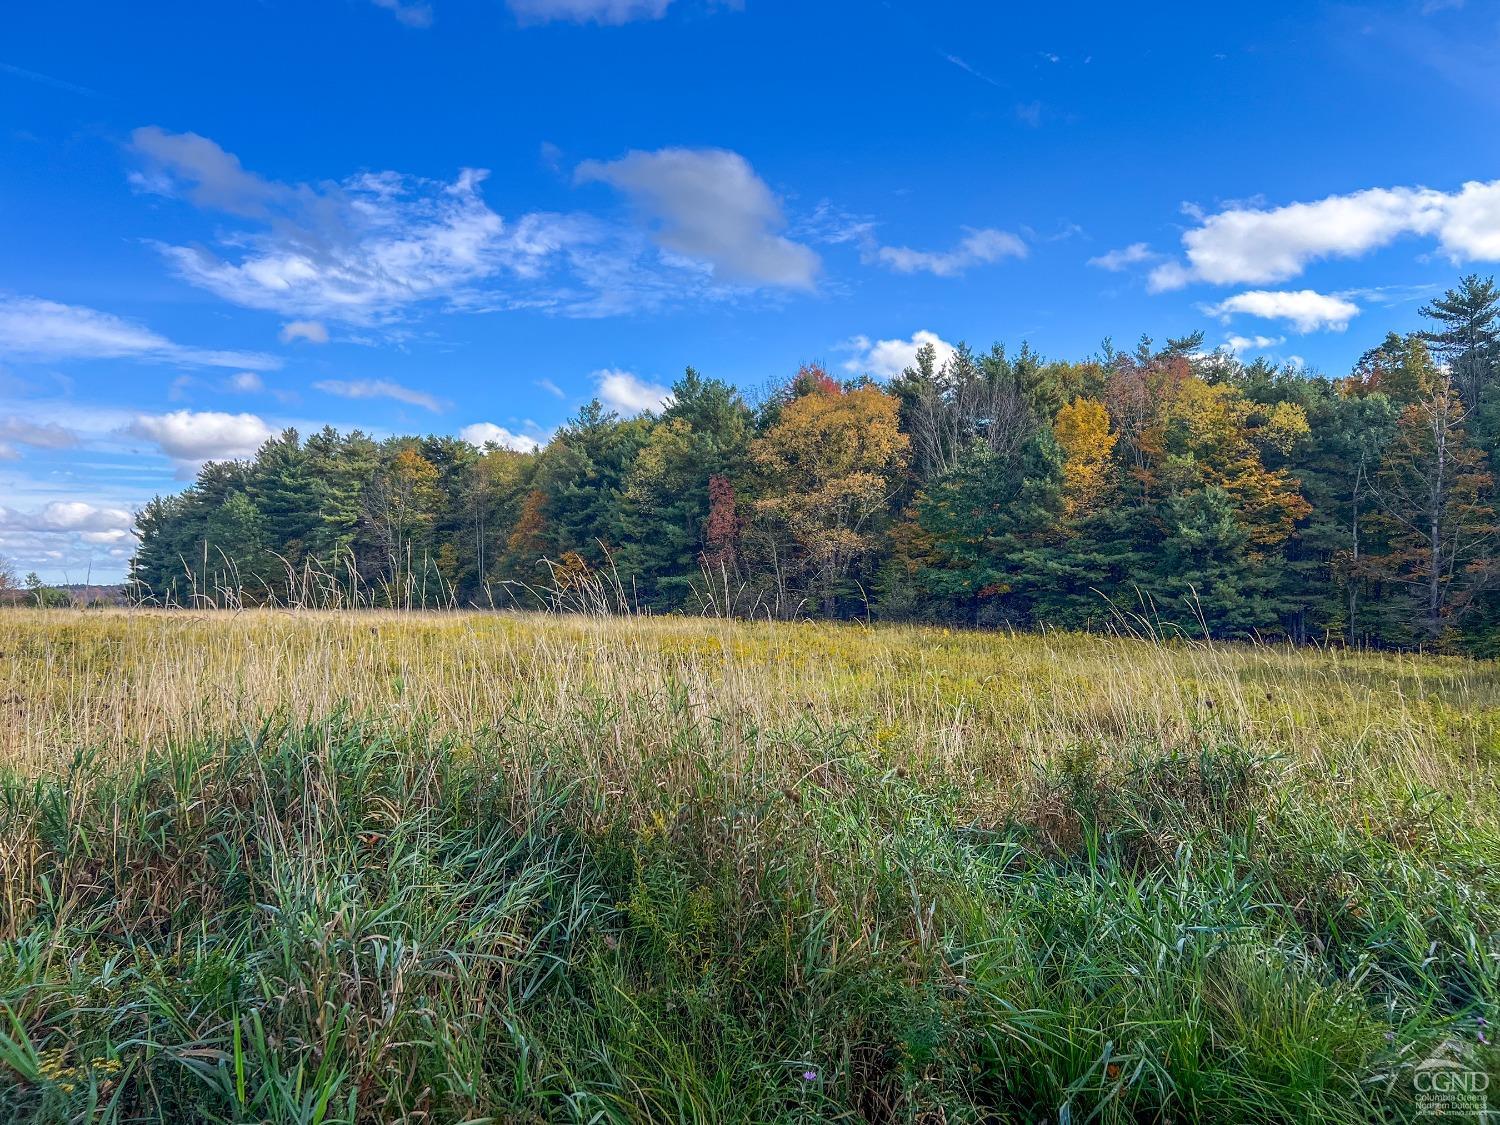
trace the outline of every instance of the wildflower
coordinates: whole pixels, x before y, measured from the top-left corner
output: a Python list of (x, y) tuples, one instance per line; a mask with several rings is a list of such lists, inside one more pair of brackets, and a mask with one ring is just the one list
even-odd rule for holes
[(817, 1080), (818, 1074), (816, 1070), (809, 1069), (803, 1072), (802, 1077), (805, 1082), (813, 1082)]

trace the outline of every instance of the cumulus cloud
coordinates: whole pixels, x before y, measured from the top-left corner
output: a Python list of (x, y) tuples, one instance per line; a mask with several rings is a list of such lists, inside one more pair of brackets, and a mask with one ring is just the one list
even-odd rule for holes
[(1361, 312), (1357, 305), (1342, 297), (1322, 294), (1312, 290), (1305, 289), (1297, 291), (1279, 291), (1253, 290), (1234, 295), (1215, 305), (1206, 307), (1204, 311), (1227, 322), (1235, 315), (1246, 315), (1263, 319), (1284, 321), (1301, 334), (1320, 330), (1343, 331), (1351, 320)]
[(247, 393), (258, 393), (265, 389), (264, 383), (260, 376), (253, 372), (240, 372), (232, 377), (230, 381), (230, 388), (236, 392)]
[(433, 412), (440, 412), (446, 407), (439, 399), (425, 392), (388, 380), (324, 380), (313, 384), (314, 388), (325, 393), (352, 399), (383, 398), (423, 408)]
[(133, 516), (123, 509), (101, 508), (83, 501), (59, 501), (50, 503), (31, 516), (28, 526), (40, 530), (107, 532), (130, 527), (133, 522)]
[(976, 265), (991, 264), (1007, 258), (1023, 258), (1029, 253), (1026, 245), (1017, 235), (991, 228), (974, 229), (966, 227), (966, 234), (955, 248), (945, 251), (920, 251), (905, 247), (881, 246), (875, 249), (874, 256), (877, 261), (901, 273), (927, 272), (940, 277), (955, 276)]
[(1162, 256), (1152, 250), (1146, 242), (1136, 242), (1125, 247), (1112, 250), (1088, 260), (1087, 264), (1113, 272), (1121, 272), (1132, 266), (1157, 260)]
[(251, 456), (272, 434), (272, 430), (259, 416), (248, 413), (231, 414), (225, 412), (180, 410), (158, 415), (139, 414), (125, 429), (126, 434), (150, 441), (172, 460), (190, 464), (213, 460), (239, 459)]
[(580, 23), (592, 22), (605, 25), (617, 25), (641, 19), (659, 20), (666, 12), (673, 0), (507, 0), (507, 5), (520, 23), (527, 24), (561, 21)]
[(1273, 283), (1297, 276), (1310, 264), (1324, 259), (1357, 257), (1386, 246), (1406, 235), (1433, 238), (1441, 252), (1454, 262), (1500, 260), (1500, 180), (1467, 182), (1455, 193), (1420, 187), (1376, 188), (1273, 208), (1235, 205), (1205, 217), (1192, 212), (1199, 223), (1182, 237), (1187, 262), (1167, 262), (1152, 272), (1151, 283), (1155, 290), (1175, 289), (1197, 280), (1216, 284)]
[(524, 453), (532, 452), (539, 448), (541, 443), (535, 438), (514, 432), (504, 427), (488, 422), (478, 422), (463, 427), (459, 432), (459, 437), (481, 448), (489, 445)]
[(727, 150), (666, 148), (652, 152), (634, 151), (613, 162), (585, 161), (576, 168), (577, 182), (604, 182), (624, 193), (652, 228), (654, 239), (662, 249), (705, 264), (716, 278), (737, 283), (804, 289), (812, 287), (822, 263), (814, 251), (781, 235), (786, 223), (778, 200), (742, 155)]
[(330, 340), (326, 326), (315, 320), (292, 321), (285, 324), (280, 331), (279, 338), (283, 343), (290, 343), (299, 339), (314, 344), (326, 344)]
[(604, 404), (624, 414), (630, 415), (659, 410), (670, 401), (670, 388), (643, 380), (631, 372), (615, 369), (604, 369), (594, 373), (598, 396)]
[(937, 366), (941, 367), (953, 354), (955, 348), (930, 330), (918, 330), (908, 339), (895, 339), (873, 340), (864, 336), (854, 337), (845, 347), (852, 352), (851, 358), (844, 363), (844, 369), (852, 373), (868, 373), (879, 378), (893, 378), (915, 362), (918, 349), (925, 344), (931, 344), (935, 350)]
[(19, 360), (132, 359), (189, 366), (232, 367), (269, 371), (280, 366), (280, 361), (269, 355), (188, 347), (174, 342), (138, 324), (104, 312), (33, 297), (0, 295), (0, 353)]
[(29, 569), (34, 567), (65, 575), (71, 567), (86, 574), (94, 563), (106, 560), (117, 566), (124, 562), (134, 541), (132, 513), (122, 508), (105, 507), (78, 500), (60, 500), (32, 509), (0, 507), (0, 552)]

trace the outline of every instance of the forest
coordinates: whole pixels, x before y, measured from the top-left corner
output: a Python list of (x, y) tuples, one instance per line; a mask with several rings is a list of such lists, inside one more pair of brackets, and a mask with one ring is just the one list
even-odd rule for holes
[(1491, 279), (1470, 276), (1425, 307), (1409, 335), (1389, 334), (1337, 376), (1204, 350), (1202, 333), (1119, 351), (1108, 341), (1084, 361), (1049, 361), (1028, 348), (959, 349), (941, 365), (930, 345), (894, 380), (838, 379), (813, 362), (757, 402), (689, 367), (660, 411), (625, 418), (592, 401), (535, 452), (475, 446), (453, 437), (281, 432), (248, 461), (206, 463), (186, 491), (152, 500), (139, 514), (131, 593), (144, 604), (598, 607), (638, 612), (914, 621), (979, 627), (1146, 628), (1155, 634), (1269, 639), (1494, 655), (1500, 648), (1495, 473), (1500, 464), (1500, 291)]

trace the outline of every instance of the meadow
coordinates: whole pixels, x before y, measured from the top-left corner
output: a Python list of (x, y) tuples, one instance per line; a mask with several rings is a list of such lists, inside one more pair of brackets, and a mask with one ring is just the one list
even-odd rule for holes
[(1422, 1110), (1417, 1067), (1441, 1049), (1495, 1072), (1489, 1029), (1500, 993), (1500, 669), (1463, 658), (1103, 636), (581, 615), (19, 610), (0, 613), (0, 1120), (47, 1122), (1006, 1121), (1400, 1122)]

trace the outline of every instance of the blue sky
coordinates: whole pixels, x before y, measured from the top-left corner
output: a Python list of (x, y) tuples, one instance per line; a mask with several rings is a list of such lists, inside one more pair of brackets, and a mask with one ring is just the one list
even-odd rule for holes
[(242, 455), (283, 425), (462, 434), (523, 447), (544, 437), (596, 393), (624, 412), (649, 408), (686, 364), (756, 391), (810, 361), (885, 378), (908, 360), (918, 341), (1030, 344), (1049, 357), (1084, 357), (1109, 335), (1120, 345), (1204, 329), (1208, 343), (1339, 373), (1388, 330), (1416, 327), (1418, 305), (1467, 270), (1493, 272), (1500, 246), (1500, 4), (1475, 2), (1164, 4), (795, 3), (785, 0), (266, 0), (253, 4), (57, 2), (9, 11), (0, 56), (0, 554), (49, 580), (120, 579), (130, 550), (130, 513), (154, 493), (180, 489), (202, 459)]

